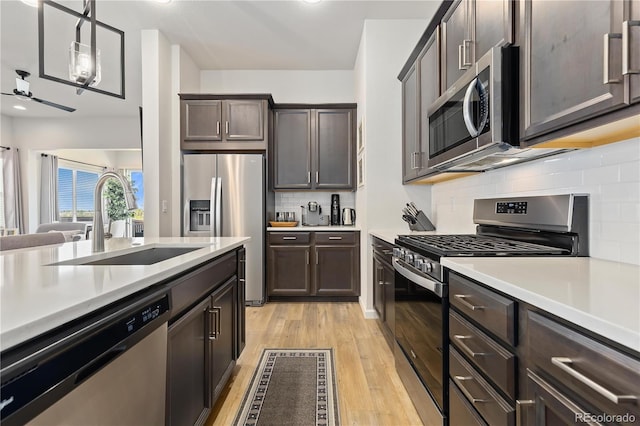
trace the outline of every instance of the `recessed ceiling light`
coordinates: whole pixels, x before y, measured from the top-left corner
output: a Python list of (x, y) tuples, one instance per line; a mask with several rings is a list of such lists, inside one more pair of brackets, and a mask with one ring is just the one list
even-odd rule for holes
[(323, 0), (301, 0), (306, 3), (313, 4), (321, 2)]
[(23, 3), (32, 7), (38, 7), (38, 0), (21, 0)]
[(174, 0), (150, 0), (155, 2), (157, 3), (166, 4), (173, 2), (172, 1)]
[(15, 105), (12, 107), (18, 110), (22, 110), (22, 111), (26, 110), (26, 107), (25, 107), (21, 105)]

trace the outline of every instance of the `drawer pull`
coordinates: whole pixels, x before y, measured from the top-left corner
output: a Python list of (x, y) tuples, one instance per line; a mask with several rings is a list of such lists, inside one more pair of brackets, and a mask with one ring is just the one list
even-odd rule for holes
[(474, 352), (471, 348), (468, 347), (464, 341), (464, 340), (473, 338), (471, 337), (473, 336), (455, 335), (454, 334), (454, 338), (460, 347), (465, 352), (470, 356), (472, 357), (483, 356), (492, 355), (489, 353)]
[(522, 426), (523, 422), (522, 421), (522, 411), (523, 407), (534, 406), (536, 401), (532, 400), (516, 400), (516, 426)]
[(342, 237), (340, 236), (329, 236), (329, 240), (342, 240)]
[(467, 295), (461, 295), (457, 294), (453, 296), (459, 300), (462, 305), (474, 311), (477, 310), (481, 310), (485, 309), (485, 306), (478, 305), (474, 305), (465, 300), (467, 298), (471, 296)]
[(284, 240), (297, 240), (297, 237), (293, 236), (285, 236), (281, 238)]
[(570, 366), (573, 362), (572, 358), (560, 357), (551, 357), (551, 362), (565, 372), (589, 387), (590, 388), (612, 402), (618, 404), (622, 402), (630, 402), (638, 400), (635, 395), (617, 395), (604, 387), (585, 376)]
[(474, 403), (484, 403), (491, 402), (491, 400), (482, 399), (478, 398), (474, 398), (467, 389), (463, 386), (462, 382), (464, 381), (475, 380), (470, 376), (454, 376), (454, 381), (460, 389), (470, 402)]

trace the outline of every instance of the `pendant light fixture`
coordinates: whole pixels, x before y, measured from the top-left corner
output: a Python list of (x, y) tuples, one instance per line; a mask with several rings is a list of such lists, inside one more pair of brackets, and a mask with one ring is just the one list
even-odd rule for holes
[[(46, 79), (76, 87), (78, 96), (86, 90), (124, 99), (125, 95), (124, 32), (97, 20), (96, 15), (96, 0), (82, 0), (82, 11), (76, 11), (50, 0), (40, 0), (40, 5), (38, 13), (39, 49), (39, 59), (40, 77)], [(45, 37), (45, 17), (54, 16), (54, 12), (61, 12), (72, 16), (75, 20), (75, 39), (68, 44), (68, 71), (56, 70), (57, 74), (50, 73), (45, 64), (45, 53), (48, 43), (53, 44), (57, 37)], [(96, 34), (98, 29), (102, 32), (106, 31), (114, 33), (119, 37), (119, 42), (112, 50), (119, 51), (119, 63), (109, 63), (107, 69), (101, 61), (100, 50), (97, 46), (97, 38)], [(118, 77), (111, 74), (119, 72), (120, 87), (113, 90), (98, 87), (105, 69), (109, 71), (110, 81), (118, 81)], [(100, 37), (100, 41), (108, 40), (113, 43), (114, 38), (110, 35), (106, 37)], [(56, 52), (60, 49), (57, 45), (51, 48), (57, 48)], [(46, 14), (45, 9), (49, 10)]]

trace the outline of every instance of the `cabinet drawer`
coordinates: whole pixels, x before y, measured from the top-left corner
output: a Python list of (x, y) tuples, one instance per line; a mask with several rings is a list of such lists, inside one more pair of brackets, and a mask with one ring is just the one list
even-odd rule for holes
[(375, 254), (379, 255), (383, 259), (389, 264), (393, 263), (392, 262), (393, 249), (394, 245), (373, 236), (372, 241), (372, 248)]
[(453, 426), (460, 425), (472, 426), (473, 425), (486, 426), (487, 424), (470, 404), (465, 397), (451, 379), (449, 382), (449, 394), (450, 398), (449, 407), (449, 424)]
[(640, 417), (640, 361), (603, 344), (553, 320), (531, 311), (527, 311), (527, 344), (530, 363), (530, 368), (553, 381), (557, 381), (558, 386), (567, 388), (605, 413), (622, 415), (633, 412), (636, 418)]
[(356, 243), (357, 239), (358, 232), (315, 232), (315, 240), (316, 244), (330, 245), (343, 244), (348, 244), (352, 245)]
[(269, 244), (275, 245), (278, 244), (301, 245), (308, 245), (310, 242), (310, 232), (269, 232)]
[(515, 400), (515, 378), (516, 374), (515, 365), (515, 356), (495, 342), (495, 341), (454, 312), (450, 310), (450, 341), (465, 355), (469, 358), (474, 366), (485, 373), (491, 380), (511, 398)]
[(464, 395), (466, 400), (479, 412), (487, 423), (491, 425), (513, 425), (515, 420), (515, 409), (505, 401), (480, 375), (469, 363), (467, 363), (454, 347), (450, 346), (450, 353), (449, 357), (450, 365), (450, 374), (451, 378)]
[(515, 302), (500, 295), (490, 290), (484, 288), (454, 273), (450, 273), (450, 302), (456, 309), (475, 321), (482, 327), (513, 346), (516, 344), (515, 335)]

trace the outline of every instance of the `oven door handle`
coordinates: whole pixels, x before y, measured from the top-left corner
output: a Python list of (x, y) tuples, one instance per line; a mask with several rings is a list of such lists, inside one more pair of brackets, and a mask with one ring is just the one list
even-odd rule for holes
[(442, 283), (432, 280), (426, 278), (410, 270), (400, 263), (399, 259), (393, 258), (392, 262), (395, 270), (403, 276), (415, 284), (420, 286), (430, 291), (438, 296), (442, 299)]

